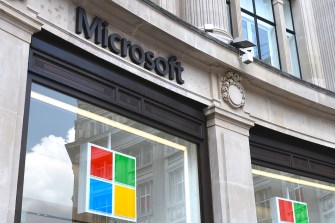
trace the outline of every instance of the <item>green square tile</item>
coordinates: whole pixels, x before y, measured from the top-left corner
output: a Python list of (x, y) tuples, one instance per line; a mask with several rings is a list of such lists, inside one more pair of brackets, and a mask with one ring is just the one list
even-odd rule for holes
[(135, 167), (135, 158), (131, 158), (123, 155), (117, 154), (115, 154), (115, 181), (129, 186), (135, 186)]
[(298, 223), (309, 223), (308, 215), (308, 211), (307, 206), (306, 204), (296, 203), (294, 201), (294, 206), (295, 222)]

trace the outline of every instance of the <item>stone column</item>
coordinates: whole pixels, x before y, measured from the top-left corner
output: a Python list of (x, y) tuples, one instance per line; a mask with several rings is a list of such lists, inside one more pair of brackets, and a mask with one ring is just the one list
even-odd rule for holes
[(296, 36), (297, 44), (299, 55), (301, 70), (302, 78), (305, 80), (322, 87), (326, 88), (325, 76), (322, 63), (321, 53), (319, 45), (318, 31), (312, 4), (313, 0), (305, 0), (303, 1), (291, 1), (292, 11), (294, 19)]
[(184, 0), (182, 7), (183, 8), (182, 13), (182, 17), (184, 20), (197, 27), (204, 30), (205, 24), (212, 24), (214, 28), (212, 32), (207, 32), (210, 34), (227, 43), (232, 40), (232, 36), (230, 32), (230, 22), (229, 7), (224, 0)]
[(334, 67), (335, 55), (334, 53), (335, 49), (334, 39), (335, 33), (335, 22), (333, 18), (335, 9), (335, 5), (333, 0), (323, 0), (319, 1), (310, 1), (311, 5), (313, 9), (313, 16), (315, 23), (316, 29), (316, 33), (319, 44), (320, 55), (320, 59), (322, 63), (324, 77), (320, 76), (318, 78), (318, 83), (323, 83), (326, 88), (332, 91), (335, 91), (335, 65)]
[[(0, 163), (0, 216), (1, 222), (14, 222), (14, 216), (16, 200), (16, 194), (18, 182), (19, 162), (23, 121), (26, 87), (27, 72), (28, 66), (29, 48), (32, 34), (41, 29), (41, 24), (34, 19), (21, 12), (21, 8), (17, 4), (25, 4), (24, 2), (12, 1), (0, 1), (0, 65), (1, 69), (0, 74)], [(22, 181), (19, 185), (22, 186)]]
[(231, 18), (232, 22), (233, 38), (237, 38), (238, 37), (243, 36), (242, 29), (242, 18), (241, 13), (240, 0), (230, 0), (231, 8)]
[(276, 27), (278, 42), (280, 58), (282, 70), (291, 74), (293, 73), (291, 62), (290, 51), (288, 44), (286, 32), (285, 18), (283, 4), (283, 0), (274, 0), (273, 2), (273, 6), (274, 10)]
[(212, 186), (214, 221), (216, 223), (224, 223), (228, 222), (233, 223), (257, 223), (251, 167), (251, 161), (249, 143), (249, 128), (255, 123), (244, 115), (224, 110), (218, 107), (213, 106), (204, 111), (207, 117), (208, 139), (210, 159), (210, 163)]
[(170, 12), (179, 17), (181, 16), (181, 9), (182, 1), (180, 0), (154, 0), (155, 3), (159, 5), (163, 8)]

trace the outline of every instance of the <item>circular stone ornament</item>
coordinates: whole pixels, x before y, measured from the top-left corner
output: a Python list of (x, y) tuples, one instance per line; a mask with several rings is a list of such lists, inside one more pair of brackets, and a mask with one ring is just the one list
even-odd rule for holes
[(242, 79), (239, 74), (233, 73), (234, 72), (229, 72), (227, 73), (221, 77), (222, 86), (221, 91), (223, 100), (229, 103), (232, 107), (236, 108), (243, 107), (245, 104), (245, 94), (243, 88), (241, 84)]

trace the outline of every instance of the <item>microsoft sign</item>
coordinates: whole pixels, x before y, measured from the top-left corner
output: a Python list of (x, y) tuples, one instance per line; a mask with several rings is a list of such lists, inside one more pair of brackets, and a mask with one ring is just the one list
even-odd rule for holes
[(270, 200), (272, 218), (272, 222), (275, 223), (309, 223), (308, 211), (307, 204), (305, 203), (300, 202), (281, 198), (275, 197)]
[(85, 213), (90, 213), (136, 222), (136, 158), (119, 152), (110, 150), (90, 143), (84, 143), (80, 149), (79, 181), (78, 204), (78, 214)]

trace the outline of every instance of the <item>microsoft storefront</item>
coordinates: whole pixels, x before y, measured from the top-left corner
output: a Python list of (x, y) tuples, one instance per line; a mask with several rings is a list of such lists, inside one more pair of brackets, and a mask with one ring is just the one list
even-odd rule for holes
[[(192, 78), (183, 76), (184, 67), (181, 61), (188, 63), (188, 69), (194, 68), (192, 62), (169, 54), (161, 55), (149, 43), (145, 46), (135, 42), (136, 37), (112, 31), (107, 22), (97, 16), (87, 17), (85, 8), (73, 6), (69, 16), (75, 20), (69, 32), (85, 44), (72, 44), (63, 37), (55, 35), (50, 27), (33, 35), (30, 47), (23, 133), (16, 201), (15, 223), (67, 223), (71, 222), (86, 223), (189, 223), (236, 222), (281, 223), (285, 222), (300, 223), (333, 223), (335, 218), (335, 155), (333, 149), (270, 130), (276, 123), (261, 125), (267, 122), (241, 109), (245, 102), (244, 92), (249, 98), (249, 106), (264, 96), (246, 84), (246, 91), (240, 90), (241, 84), (234, 81), (240, 76), (229, 70), (228, 75), (221, 70), (203, 75), (200, 65), (187, 73)], [(171, 82), (178, 87), (193, 78), (194, 84), (204, 82), (205, 88), (198, 84), (199, 92), (187, 89), (181, 93), (170, 87)], [(93, 44), (95, 52), (101, 50), (119, 58), (119, 65), (94, 55), (89, 49)], [(225, 93), (236, 93), (244, 98), (229, 107), (221, 96), (226, 86)], [(160, 77), (161, 86), (141, 76), (137, 69), (142, 69)], [(215, 99), (209, 102), (188, 97), (185, 92), (201, 95), (206, 93)], [(228, 84), (219, 80), (229, 76)], [(123, 69), (122, 63), (127, 64), (127, 69)]]
[(200, 222), (205, 219), (204, 208), (200, 201), (210, 200), (210, 183), (201, 183), (200, 178), (205, 182), (209, 182), (208, 156), (205, 150), (205, 118), (202, 112), (204, 105), (167, 92), (122, 70), (104, 62), (47, 32), (43, 31), (34, 36), (31, 47), (28, 80), (25, 124), (26, 140), (23, 144), (20, 180), (23, 181), (22, 198), (18, 197), (17, 210), (22, 206), (21, 212), (16, 214), (18, 222), (36, 223), (43, 222)]

